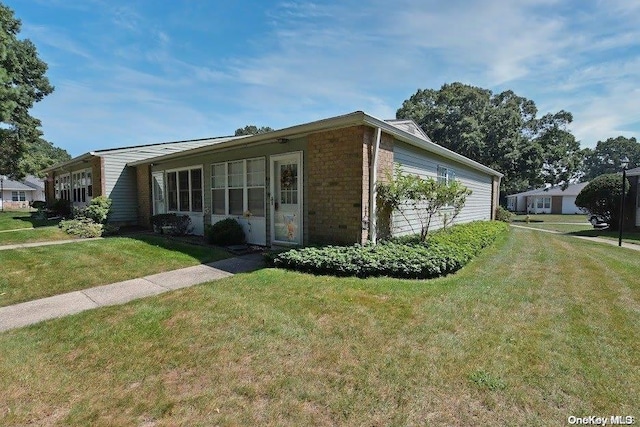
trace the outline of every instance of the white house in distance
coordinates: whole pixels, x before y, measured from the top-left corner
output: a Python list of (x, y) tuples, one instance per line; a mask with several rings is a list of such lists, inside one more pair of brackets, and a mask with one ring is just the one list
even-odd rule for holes
[(576, 197), (589, 182), (570, 184), (564, 191), (561, 186), (546, 187), (532, 190), (507, 196), (507, 209), (513, 212), (540, 214), (581, 214), (585, 213), (575, 204)]
[(32, 176), (28, 176), (21, 181), (13, 180), (2, 175), (0, 187), (0, 208), (4, 210), (19, 209), (28, 208), (31, 201), (45, 200), (44, 191), (44, 183), (42, 179)]

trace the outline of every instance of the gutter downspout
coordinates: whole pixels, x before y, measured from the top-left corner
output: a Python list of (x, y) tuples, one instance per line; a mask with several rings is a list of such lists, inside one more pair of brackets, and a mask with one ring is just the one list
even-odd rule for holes
[(381, 127), (377, 127), (375, 141), (373, 149), (369, 173), (369, 240), (375, 244), (377, 240), (376, 214), (377, 208), (377, 193), (376, 189), (377, 183), (377, 174), (378, 154), (381, 137)]
[[(492, 211), (490, 215), (491, 220), (496, 220), (496, 211), (499, 204), (500, 193), (501, 177), (497, 176), (497, 186), (496, 186), (491, 190), (495, 192), (494, 193), (492, 199)], [(517, 205), (517, 196), (516, 198), (516, 207)], [(494, 179), (496, 178), (495, 176)], [(526, 201), (526, 196), (525, 199)]]

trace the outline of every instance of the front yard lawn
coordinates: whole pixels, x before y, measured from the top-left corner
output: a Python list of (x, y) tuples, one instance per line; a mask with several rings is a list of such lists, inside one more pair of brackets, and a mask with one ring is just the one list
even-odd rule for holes
[(514, 229), (456, 274), (434, 280), (418, 281), (381, 278), (340, 278), (266, 269), (114, 307), (109, 307), (0, 334), (0, 425), (264, 425), (565, 425), (569, 416), (622, 414), (640, 417), (640, 277), (640, 259), (635, 251), (530, 230)]
[(57, 225), (57, 220), (38, 220), (32, 217), (30, 212), (20, 211), (6, 211), (4, 212), (0, 212), (0, 231), (5, 230), (11, 230), (25, 228), (31, 228), (44, 227), (53, 225)]
[(558, 223), (576, 223), (583, 224), (588, 223), (588, 216), (584, 214), (528, 214), (530, 215), (523, 214), (519, 214), (513, 216), (513, 221), (517, 223), (526, 222), (527, 216), (529, 217), (530, 222)]
[(0, 276), (0, 307), (34, 299), (144, 276), (156, 273), (222, 259), (231, 255), (221, 249), (188, 244), (150, 235), (137, 235), (133, 237), (113, 237), (100, 240), (59, 245), (0, 251), (0, 265), (2, 269)]
[[(591, 228), (591, 229), (575, 231), (569, 234), (578, 236), (599, 237), (609, 239), (618, 240), (619, 236), (619, 231), (613, 231), (606, 229), (600, 230)], [(624, 231), (622, 235), (624, 242), (629, 243), (636, 244), (640, 244), (640, 232), (630, 231)]]
[(68, 234), (62, 230), (56, 225), (53, 226), (39, 227), (38, 228), (22, 230), (13, 230), (4, 232), (0, 232), (0, 245), (7, 245), (40, 242), (64, 240), (69, 240), (77, 237)]

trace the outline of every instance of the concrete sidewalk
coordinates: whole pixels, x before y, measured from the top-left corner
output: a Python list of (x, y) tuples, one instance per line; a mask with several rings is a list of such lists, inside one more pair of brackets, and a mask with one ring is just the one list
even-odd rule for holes
[(98, 240), (104, 239), (104, 237), (96, 237), (94, 238), (81, 238), (61, 240), (54, 241), (34, 242), (28, 243), (12, 244), (4, 245), (0, 246), (0, 251), (4, 250), (8, 250), (26, 248), (45, 246), (58, 245), (72, 243), (80, 243), (89, 241)]
[[(589, 241), (599, 243), (610, 244), (608, 245), (618, 246), (618, 240), (608, 239), (598, 237), (578, 236), (569, 235), (555, 230), (549, 230), (531, 227), (522, 226), (518, 225), (510, 224), (511, 227), (542, 232), (560, 235), (564, 235), (575, 238)], [(622, 242), (622, 247), (629, 249), (640, 251), (640, 245), (630, 243)]]
[(252, 271), (263, 267), (264, 263), (261, 254), (255, 253), (209, 263), (151, 275), (136, 279), (86, 289), (0, 308), (0, 332), (29, 325), (46, 320), (66, 316), (99, 307), (122, 304), (137, 299), (191, 286), (198, 284), (231, 276), (236, 273)]

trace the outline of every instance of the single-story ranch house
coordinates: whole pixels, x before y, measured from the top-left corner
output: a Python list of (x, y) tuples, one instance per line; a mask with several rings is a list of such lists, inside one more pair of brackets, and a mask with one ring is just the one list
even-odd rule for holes
[(588, 183), (571, 184), (564, 190), (559, 186), (541, 188), (528, 191), (507, 196), (507, 209), (513, 212), (540, 214), (579, 214), (584, 213), (575, 203), (576, 197)]
[(4, 176), (0, 178), (2, 181), (0, 195), (0, 208), (5, 210), (8, 209), (21, 209), (28, 208), (33, 201), (45, 201), (43, 180), (30, 175), (19, 181), (10, 179)]
[[(126, 187), (121, 193), (109, 192), (105, 183), (101, 194), (122, 194), (122, 200), (113, 205), (115, 219), (137, 217), (139, 225), (150, 227), (151, 215), (163, 213), (187, 214), (191, 219), (195, 234), (203, 234), (205, 226), (229, 217), (235, 218), (242, 224), (249, 243), (263, 245), (352, 244), (376, 239), (379, 228), (377, 203), (374, 190), (378, 181), (387, 179), (396, 164), (406, 172), (447, 182), (455, 178), (473, 191), (455, 222), (493, 219), (497, 205), (502, 174), (432, 142), (414, 122), (407, 120), (381, 120), (361, 111), (242, 138), (222, 138), (210, 140), (197, 147), (127, 161), (120, 174), (127, 176)], [(392, 234), (399, 235), (412, 233), (410, 221), (416, 227), (416, 216), (410, 212), (405, 217), (394, 215)], [(92, 169), (94, 182), (105, 173), (100, 170), (108, 166), (104, 151), (101, 156), (90, 156), (85, 159), (98, 167)], [(66, 169), (55, 167), (48, 170), (55, 183), (61, 182), (57, 172), (73, 174), (71, 164), (77, 165), (79, 158), (67, 163)], [(78, 178), (71, 176), (71, 184), (61, 188), (76, 189)], [(49, 197), (63, 197), (58, 190)], [(126, 206), (126, 214), (116, 211)]]
[(69, 201), (74, 207), (86, 206), (93, 197), (104, 195), (113, 200), (111, 222), (129, 225), (138, 225), (137, 185), (135, 168), (127, 167), (128, 163), (169, 153), (173, 153), (207, 145), (215, 142), (236, 139), (238, 137), (214, 138), (153, 144), (93, 151), (81, 155), (63, 163), (51, 166), (43, 171), (47, 176), (45, 187), (46, 200), (64, 199)]

